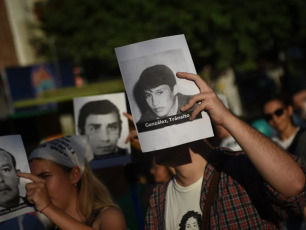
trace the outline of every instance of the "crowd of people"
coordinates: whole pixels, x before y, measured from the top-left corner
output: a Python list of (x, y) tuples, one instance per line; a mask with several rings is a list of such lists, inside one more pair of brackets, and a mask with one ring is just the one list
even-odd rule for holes
[[(179, 72), (176, 77), (195, 82), (199, 89), (199, 93), (189, 97), (182, 105), (171, 87), (164, 82), (144, 89), (143, 103), (148, 103), (145, 112), (157, 112), (140, 118), (145, 120), (149, 117), (167, 116), (163, 113), (166, 108), (156, 106), (160, 95), (169, 91), (168, 96), (173, 95), (171, 100), (167, 100), (168, 104), (172, 101), (171, 111), (185, 112), (192, 109), (190, 120), (194, 120), (203, 110), (208, 113), (220, 138), (222, 133), (232, 141), (231, 145), (216, 144), (210, 138), (156, 151), (152, 155), (152, 163), (150, 172), (156, 185), (146, 197), (147, 203), (138, 201), (134, 185), (130, 188), (133, 204), (141, 223), (138, 229), (271, 229), (287, 229), (291, 227), (289, 221), (301, 216), (298, 228), (302, 228), (305, 203), (305, 168), (303, 163), (306, 159), (305, 130), (293, 122), (293, 107), (279, 97), (269, 99), (263, 106), (263, 116), (276, 131), (278, 135), (272, 138), (265, 136), (246, 122), (236, 116), (225, 106), (211, 87), (199, 75)], [(71, 136), (52, 140), (39, 145), (29, 156), (30, 173), (14, 172), (20, 177), (29, 179), (33, 182), (27, 184), (27, 201), (35, 207), (38, 219), (42, 221), (45, 229), (127, 229), (129, 220), (120, 204), (115, 201), (112, 191), (99, 175), (89, 167), (86, 157), (86, 148), (78, 138), (84, 137)], [(127, 139), (141, 151), (135, 126)], [(0, 157), (11, 161), (9, 153), (0, 150)], [(58, 143), (66, 147), (62, 150), (63, 154), (53, 150)], [(130, 120), (134, 123), (131, 114), (125, 114)], [(145, 203), (145, 211), (139, 209)], [(0, 180), (4, 178), (1, 169)], [(164, 65), (157, 68), (164, 69)]]

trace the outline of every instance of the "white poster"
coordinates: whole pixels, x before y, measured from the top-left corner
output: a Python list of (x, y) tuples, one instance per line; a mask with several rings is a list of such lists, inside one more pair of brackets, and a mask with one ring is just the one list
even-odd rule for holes
[(106, 94), (100, 95), (74, 98), (73, 102), (74, 106), (74, 110), (76, 134), (81, 135), (87, 135), (93, 152), (93, 160), (89, 162), (92, 169), (107, 167), (125, 164), (131, 162), (131, 151), (130, 144), (125, 142), (125, 140), (129, 134), (128, 119), (123, 114), (123, 112), (127, 112), (126, 99), (124, 92), (120, 93)]
[(165, 37), (137, 43), (121, 47), (115, 49), (116, 54), (134, 120), (137, 129), (142, 151), (147, 152), (158, 150), (179, 145), (201, 139), (213, 136), (212, 126), (208, 115), (204, 111), (193, 121), (189, 120), (192, 110), (181, 113), (180, 108), (190, 100), (191, 96), (200, 92), (194, 82), (183, 79), (176, 78), (176, 72), (183, 72), (196, 73), (196, 72), (184, 34), (175, 36)]
[(31, 182), (27, 179), (18, 177), (17, 173), (21, 172), (25, 172), (30, 173), (27, 157), (23, 143), (20, 135), (11, 135), (7, 136), (0, 136), (0, 181), (1, 179), (0, 188), (0, 222), (4, 221), (17, 216), (30, 212), (34, 212), (34, 208), (29, 205), (26, 198), (26, 191), (25, 187), (26, 183)]

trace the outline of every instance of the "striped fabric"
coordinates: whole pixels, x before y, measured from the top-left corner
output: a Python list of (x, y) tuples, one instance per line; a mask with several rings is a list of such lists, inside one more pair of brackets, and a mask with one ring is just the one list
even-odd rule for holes
[[(217, 149), (213, 154), (213, 159), (209, 159), (204, 172), (200, 204), (202, 209), (204, 205), (209, 184), (214, 170), (219, 161), (229, 154), (232, 155), (227, 160), (226, 164), (222, 171), (218, 189), (217, 196), (211, 208), (211, 229), (237, 229), (241, 230), (246, 229), (282, 229), (284, 220), (291, 214), (301, 213), (305, 204), (305, 191), (298, 196), (287, 199), (271, 188), (263, 179), (256, 170), (243, 152), (231, 152), (227, 149)], [(145, 229), (160, 230), (165, 230), (165, 204), (167, 184), (156, 186), (150, 200), (150, 206), (147, 211)], [(301, 167), (303, 165), (301, 159), (294, 157)]]

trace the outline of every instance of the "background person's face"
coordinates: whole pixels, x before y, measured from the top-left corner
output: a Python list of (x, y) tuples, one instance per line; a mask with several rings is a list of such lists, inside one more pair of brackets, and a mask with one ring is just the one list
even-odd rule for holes
[(18, 186), (19, 182), (19, 178), (16, 174), (16, 172), (11, 158), (6, 152), (0, 151), (0, 206), (9, 207), (17, 205), (19, 202), (19, 190)]
[(94, 155), (98, 156), (112, 153), (116, 150), (118, 140), (120, 136), (120, 124), (115, 112), (101, 115), (89, 115), (86, 120), (85, 127), (85, 134), (89, 136), (89, 139)]
[(170, 180), (172, 176), (172, 175), (168, 167), (162, 165), (158, 165), (154, 162), (153, 161), (153, 166), (150, 170), (150, 172), (154, 177), (155, 182), (158, 183), (164, 183)]
[(186, 225), (186, 229), (195, 230), (199, 230), (198, 222), (197, 221), (194, 217), (191, 217), (187, 220)]
[(155, 114), (159, 117), (164, 117), (174, 115), (176, 114), (176, 110), (174, 114), (169, 114), (171, 113), (171, 109), (173, 108), (175, 104), (176, 94), (169, 86), (164, 84), (157, 87), (145, 91), (145, 94), (146, 100), (149, 106)]
[[(272, 100), (265, 104), (264, 109), (264, 114), (273, 114), (272, 117), (272, 119), (268, 121), (271, 126), (279, 132), (281, 133), (282, 132), (289, 126), (293, 125), (291, 120), (291, 116), (292, 114), (291, 110), (284, 106), (280, 101), (276, 100)], [(279, 109), (283, 109), (283, 114), (279, 116), (275, 115), (274, 112)]]

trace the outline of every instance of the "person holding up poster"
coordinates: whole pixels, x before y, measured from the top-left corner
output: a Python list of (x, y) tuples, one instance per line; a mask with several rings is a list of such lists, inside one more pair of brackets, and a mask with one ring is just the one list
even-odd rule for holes
[(94, 175), (87, 162), (89, 156), (93, 156), (88, 142), (88, 138), (84, 136), (69, 136), (43, 143), (32, 152), (29, 157), (30, 167), (32, 174), (24, 173), (20, 173), (19, 176), (32, 180), (33, 182), (26, 185), (28, 201), (35, 205), (36, 210), (48, 217), (59, 229), (103, 229), (126, 230), (126, 224), (125, 219), (119, 207), (114, 203), (108, 190)]
[[(195, 82), (199, 88), (200, 92), (192, 97), (180, 110), (185, 111), (193, 107), (196, 103), (200, 103), (194, 110), (191, 116), (191, 122), (203, 110), (207, 111), (214, 123), (223, 127), (230, 132), (244, 151), (235, 152), (228, 149), (213, 148), (207, 139), (187, 143), (173, 147), (155, 151), (156, 163), (175, 168), (176, 173), (173, 179), (166, 183), (156, 187), (150, 199), (150, 206), (147, 211), (145, 229), (180, 229), (185, 229), (187, 222), (197, 229), (282, 229), (285, 217), (291, 215), (302, 212), (305, 205), (305, 169), (300, 158), (292, 156), (259, 132), (238, 118), (227, 109), (214, 92), (199, 75), (179, 72), (176, 76)], [(202, 216), (200, 221), (196, 221), (197, 217), (189, 218), (191, 212), (196, 216)], [(198, 127), (203, 130), (206, 127)], [(132, 133), (131, 138), (136, 137)]]

